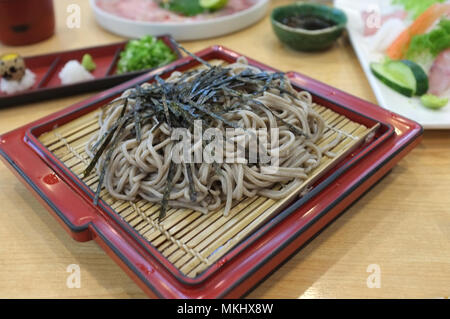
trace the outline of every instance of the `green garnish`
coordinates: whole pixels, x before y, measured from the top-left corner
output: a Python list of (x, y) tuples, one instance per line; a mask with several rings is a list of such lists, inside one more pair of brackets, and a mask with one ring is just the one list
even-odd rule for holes
[(206, 12), (206, 9), (200, 5), (199, 0), (169, 0), (167, 1), (162, 1), (159, 5), (163, 8), (174, 12), (185, 16), (193, 16)]
[(449, 99), (447, 98), (441, 98), (432, 94), (426, 94), (421, 97), (421, 101), (425, 107), (432, 109), (439, 109), (443, 107), (448, 104)]
[(416, 86), (415, 95), (421, 96), (427, 92), (429, 88), (429, 82), (427, 74), (425, 72), (421, 66), (412, 61), (408, 60), (401, 60), (400, 62), (408, 66), (409, 68), (412, 72), (416, 81)]
[(81, 63), (84, 68), (88, 71), (91, 72), (96, 69), (96, 65), (93, 60), (92, 56), (89, 54), (84, 54), (82, 58), (82, 62)]
[(145, 36), (138, 40), (132, 40), (128, 42), (124, 50), (120, 54), (120, 58), (118, 62), (117, 72), (118, 74), (158, 67), (169, 63), (175, 60), (176, 56), (168, 46), (163, 41), (151, 36)]
[(228, 0), (199, 0), (199, 3), (203, 8), (211, 10), (218, 10), (226, 6), (228, 2)]
[(425, 34), (417, 35), (413, 37), (410, 44), (406, 54), (407, 59), (416, 61), (422, 64), (426, 64), (431, 61), (442, 51), (450, 47), (450, 19), (443, 18), (439, 23), (436, 28)]
[(393, 0), (391, 4), (397, 4), (402, 5), (405, 9), (407, 11), (411, 14), (413, 19), (415, 19), (432, 5), (436, 3), (442, 3), (446, 0)]
[(207, 12), (215, 11), (225, 7), (229, 0), (164, 0), (159, 3), (161, 7), (168, 10), (185, 16), (193, 16)]
[(383, 83), (399, 93), (409, 97), (416, 95), (422, 95), (427, 91), (429, 86), (428, 81), (428, 77), (421, 67), (412, 61), (406, 60), (391, 60), (387, 59), (381, 63), (371, 63), (370, 66), (372, 73)]

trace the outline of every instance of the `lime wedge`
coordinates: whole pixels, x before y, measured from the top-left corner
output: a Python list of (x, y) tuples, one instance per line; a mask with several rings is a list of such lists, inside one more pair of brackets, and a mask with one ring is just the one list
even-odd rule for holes
[(223, 8), (228, 2), (228, 0), (200, 0), (199, 2), (200, 6), (206, 9), (213, 10), (217, 10)]

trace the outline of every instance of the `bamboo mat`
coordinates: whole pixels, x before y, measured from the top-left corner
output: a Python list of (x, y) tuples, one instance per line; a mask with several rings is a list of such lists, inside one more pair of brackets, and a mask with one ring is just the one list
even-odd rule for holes
[[(327, 128), (318, 145), (324, 145), (336, 138), (340, 133), (343, 138), (330, 152), (335, 155), (331, 157), (325, 155), (317, 168), (311, 172), (307, 180), (294, 191), (291, 195), (279, 200), (270, 199), (260, 196), (246, 198), (235, 204), (227, 216), (223, 216), (221, 208), (205, 215), (199, 212), (188, 209), (168, 209), (166, 217), (159, 223), (158, 218), (160, 205), (142, 200), (132, 202), (114, 199), (103, 187), (99, 197), (106, 203), (145, 239), (157, 249), (178, 269), (188, 277), (195, 277), (228, 252), (239, 242), (264, 224), (268, 219), (288, 205), (293, 200), (306, 191), (316, 180), (373, 134), (378, 127), (368, 128), (345, 117), (325, 107), (316, 104), (312, 107), (325, 119)], [(52, 153), (95, 192), (98, 182), (98, 176), (94, 173), (84, 179), (83, 172), (88, 165), (90, 160), (85, 151), (85, 145), (93, 134), (99, 129), (98, 118), (101, 109), (94, 111), (41, 135), (39, 139)]]
[[(330, 151), (337, 156), (332, 157), (324, 156), (320, 165), (313, 171), (308, 179), (290, 196), (281, 200), (274, 200), (259, 196), (244, 199), (234, 205), (228, 216), (224, 217), (221, 209), (206, 215), (189, 209), (169, 209), (164, 220), (158, 223), (159, 205), (141, 200), (134, 203), (115, 199), (103, 189), (100, 197), (109, 205), (144, 238), (160, 251), (164, 256), (184, 274), (190, 277), (195, 277), (209, 266), (227, 253), (242, 239), (261, 226), (267, 219), (280, 210), (309, 186), (338, 161), (344, 157), (368, 137), (376, 128), (370, 129), (330, 110), (322, 106), (315, 105), (314, 109), (326, 120), (327, 128), (325, 134), (318, 144), (323, 145), (335, 138), (337, 134), (341, 134), (345, 137)], [(88, 155), (84, 152), (85, 145), (89, 139), (99, 128), (97, 117), (100, 110), (96, 110), (51, 131), (42, 134), (39, 138), (42, 143), (73, 172), (95, 192), (97, 185), (98, 178), (95, 174), (84, 178), (82, 173), (89, 162)]]

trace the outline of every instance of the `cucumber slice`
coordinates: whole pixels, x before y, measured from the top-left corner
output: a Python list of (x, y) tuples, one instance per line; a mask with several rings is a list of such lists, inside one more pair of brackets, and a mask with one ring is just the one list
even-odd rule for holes
[(421, 66), (412, 61), (408, 60), (401, 60), (401, 62), (407, 65), (411, 70), (416, 80), (416, 90), (415, 95), (421, 96), (427, 92), (429, 87), (428, 78), (428, 77), (424, 70), (423, 70)]
[(401, 62), (395, 61), (391, 61), (387, 63), (378, 63), (372, 62), (370, 66), (372, 73), (383, 83), (399, 93), (408, 97), (412, 97), (416, 90), (416, 80), (414, 75), (410, 68), (405, 64)]

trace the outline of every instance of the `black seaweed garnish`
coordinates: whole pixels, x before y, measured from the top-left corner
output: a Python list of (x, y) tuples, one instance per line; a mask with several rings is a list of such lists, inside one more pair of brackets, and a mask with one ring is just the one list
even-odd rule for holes
[[(180, 127), (192, 130), (194, 120), (200, 120), (205, 127), (212, 127), (215, 122), (222, 122), (223, 127), (240, 128), (237, 124), (224, 118), (224, 114), (243, 108), (264, 108), (270, 112), (293, 132), (297, 136), (309, 137), (298, 128), (283, 120), (274, 112), (256, 99), (264, 94), (268, 89), (275, 89), (282, 94), (293, 95), (285, 87), (285, 74), (280, 72), (256, 72), (250, 68), (236, 75), (230, 75), (230, 69), (222, 66), (214, 66), (201, 58), (196, 56), (174, 42), (175, 45), (192, 57), (206, 68), (200, 71), (187, 71), (175, 82), (165, 81), (161, 76), (156, 75), (153, 82), (144, 87), (136, 86), (128, 97), (118, 99), (110, 103), (111, 107), (119, 103), (123, 103), (123, 108), (118, 119), (100, 139), (93, 145), (92, 150), (94, 156), (84, 172), (85, 177), (89, 175), (97, 164), (101, 156), (105, 153), (105, 157), (99, 170), (100, 174), (94, 201), (97, 205), (107, 168), (114, 150), (125, 133), (125, 128), (132, 124), (134, 129), (126, 131), (140, 143), (142, 139), (142, 128), (144, 124), (150, 122), (155, 123), (152, 130), (157, 128), (162, 123), (167, 123), (170, 129)], [(171, 162), (168, 173), (166, 188), (162, 199), (159, 220), (165, 217), (173, 184), (172, 180), (178, 165), (185, 165), (182, 169), (186, 172), (189, 183), (190, 200), (196, 201), (195, 185), (191, 171), (196, 167), (192, 164), (176, 164)], [(214, 162), (213, 167), (217, 173), (221, 175), (221, 170), (218, 164)]]

